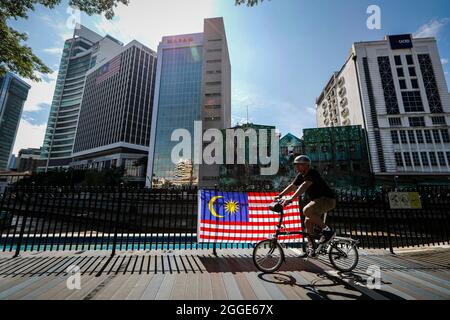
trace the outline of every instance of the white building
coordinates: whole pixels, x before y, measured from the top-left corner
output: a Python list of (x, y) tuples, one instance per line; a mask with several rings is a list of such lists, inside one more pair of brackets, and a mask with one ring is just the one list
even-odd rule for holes
[(414, 38), (410, 35), (387, 36), (383, 41), (361, 42), (353, 44), (347, 60), (339, 72), (335, 72), (316, 102), (317, 123), (318, 127), (354, 125), (361, 125), (366, 129), (372, 172), (377, 175), (448, 175), (450, 171), (450, 139), (449, 135), (450, 113), (450, 97), (435, 38)]

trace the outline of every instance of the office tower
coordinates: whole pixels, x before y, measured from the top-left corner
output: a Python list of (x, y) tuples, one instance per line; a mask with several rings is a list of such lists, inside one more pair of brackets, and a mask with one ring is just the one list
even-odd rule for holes
[(8, 169), (11, 154), (15, 141), (25, 101), (27, 99), (30, 86), (13, 74), (8, 72), (2, 77), (0, 77), (0, 170), (4, 170)]
[(367, 131), (368, 147), (372, 172), (377, 175), (448, 175), (450, 171), (450, 138), (449, 134), (450, 112), (450, 99), (444, 73), (435, 38), (414, 38), (410, 35), (394, 35), (380, 41), (360, 42), (353, 44), (349, 57), (339, 72), (335, 72), (316, 102), (318, 127), (349, 125), (360, 125)]
[[(220, 129), (229, 128), (231, 124), (231, 69), (224, 23), (222, 18), (205, 19), (203, 33), (163, 37), (158, 48), (158, 61), (155, 94), (155, 104), (152, 123), (152, 129), (147, 178), (147, 186), (175, 185), (180, 180), (175, 177), (179, 164), (172, 161), (171, 156), (172, 149), (178, 142), (171, 142), (171, 135), (175, 129), (185, 129), (190, 131), (194, 145), (194, 121), (201, 121), (203, 131), (213, 128)], [(200, 165), (194, 162), (194, 146), (192, 146), (192, 154), (191, 159), (183, 159), (179, 162), (192, 164), (192, 177), (183, 180), (195, 185), (208, 186), (216, 185), (219, 180), (219, 165)]]
[(65, 42), (64, 48), (60, 64), (59, 71), (52, 103), (45, 137), (42, 149), (41, 158), (46, 160), (45, 166), (39, 171), (46, 171), (61, 168), (67, 168), (72, 160), (72, 154), (85, 80), (86, 75), (89, 70), (97, 65), (101, 64), (119, 52), (123, 48), (123, 44), (109, 36), (103, 37), (83, 26), (78, 25), (74, 32), (73, 37)]
[(136, 161), (147, 157), (150, 143), (151, 122), (156, 71), (156, 53), (138, 42), (133, 40), (115, 56), (87, 72), (86, 80), (74, 146), (72, 167), (79, 168), (107, 169), (121, 167), (125, 169), (125, 177), (136, 182), (145, 182), (145, 165), (135, 165)]

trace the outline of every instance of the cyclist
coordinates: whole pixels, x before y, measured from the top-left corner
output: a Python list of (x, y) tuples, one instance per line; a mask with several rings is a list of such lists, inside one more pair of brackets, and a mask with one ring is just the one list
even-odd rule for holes
[(286, 194), (295, 191), (295, 194), (290, 198), (284, 200), (281, 204), (285, 207), (292, 203), (297, 198), (306, 193), (311, 202), (304, 207), (303, 211), (306, 218), (305, 221), (306, 231), (310, 234), (312, 234), (314, 226), (316, 225), (322, 229), (322, 235), (320, 241), (321, 244), (327, 244), (334, 238), (335, 232), (332, 228), (324, 223), (322, 219), (322, 215), (327, 212), (333, 210), (336, 206), (336, 196), (334, 192), (326, 183), (318, 172), (310, 166), (312, 163), (309, 157), (303, 155), (296, 158), (294, 162), (298, 174), (293, 183), (278, 195), (274, 200), (278, 200)]

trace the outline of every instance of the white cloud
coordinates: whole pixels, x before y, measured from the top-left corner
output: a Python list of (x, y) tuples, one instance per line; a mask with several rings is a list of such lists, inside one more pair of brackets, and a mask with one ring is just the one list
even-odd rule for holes
[(432, 20), (428, 23), (423, 25), (418, 29), (414, 35), (415, 38), (435, 37), (437, 38), (442, 29), (447, 25), (450, 20), (449, 18), (446, 18), (438, 20), (434, 19)]
[(49, 48), (41, 50), (45, 53), (46, 53), (57, 56), (61, 56), (63, 51), (63, 47), (56, 47), (52, 48)]
[[(156, 4), (152, 1), (132, 1), (128, 6), (120, 5), (115, 9), (116, 16), (112, 21), (108, 20), (103, 17), (97, 17), (95, 25), (97, 31), (103, 34), (108, 34), (125, 43), (135, 39), (156, 50), (162, 36), (202, 32), (203, 28), (203, 19), (211, 17), (214, 12), (214, 2), (210, 0), (197, 0), (193, 1), (179, 0), (167, 0), (160, 1)], [(83, 17), (80, 23), (83, 24)]]
[(22, 119), (19, 126), (18, 132), (13, 150), (13, 154), (17, 155), (19, 150), (23, 148), (41, 148), (45, 135), (46, 125), (31, 125), (27, 120)]
[(448, 64), (449, 60), (445, 58), (442, 58), (441, 61), (442, 65), (444, 65)]
[(39, 111), (42, 109), (41, 105), (46, 104), (51, 105), (57, 77), (57, 73), (56, 71), (51, 74), (43, 76), (39, 74), (39, 76), (44, 78), (41, 82), (36, 82), (29, 80), (25, 80), (31, 87), (26, 101), (24, 107), (24, 111)]
[[(74, 31), (70, 24), (68, 24), (66, 19), (59, 14), (56, 10), (53, 10), (52, 17), (48, 15), (42, 15), (41, 18), (47, 25), (53, 28), (55, 32), (59, 37), (57, 43), (55, 43), (56, 47), (61, 47), (62, 48), (64, 43), (66, 39), (72, 38)], [(69, 16), (66, 17), (69, 18)]]

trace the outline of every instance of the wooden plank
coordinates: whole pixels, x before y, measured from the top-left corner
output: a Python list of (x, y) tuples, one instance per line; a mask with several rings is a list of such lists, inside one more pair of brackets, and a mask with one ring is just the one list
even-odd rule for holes
[(19, 295), (13, 298), (19, 300), (19, 299), (26, 300), (36, 300), (39, 296), (58, 285), (62, 283), (66, 283), (66, 278), (61, 277), (49, 276), (44, 276), (41, 282), (36, 283), (25, 290)]
[(141, 275), (138, 275), (138, 279), (134, 287), (132, 287), (128, 295), (125, 299), (128, 300), (139, 300), (142, 296), (144, 292), (149, 284), (153, 276), (153, 274), (147, 274), (145, 273)]
[(229, 273), (223, 273), (222, 276), (224, 283), (227, 296), (230, 300), (243, 300), (243, 297), (238, 286), (233, 274)]
[(192, 277), (192, 274), (182, 273), (176, 275), (176, 278), (174, 288), (171, 295), (170, 300), (184, 300), (188, 299), (191, 290), (187, 285), (188, 277)]
[(259, 300), (272, 300), (272, 296), (270, 295), (266, 289), (262, 284), (260, 280), (257, 276), (256, 273), (250, 272), (252, 273), (246, 273), (245, 275), (255, 294)]
[(213, 273), (209, 276), (211, 277), (211, 281), (213, 297), (214, 300), (228, 300), (228, 296), (227, 296), (224, 284), (222, 277), (220, 273)]
[(178, 274), (174, 274), (166, 273), (163, 281), (159, 289), (155, 298), (155, 300), (168, 300), (170, 297), (174, 289), (174, 285), (177, 277), (179, 276)]
[(158, 291), (159, 290), (164, 279), (165, 275), (161, 273), (156, 273), (152, 278), (149, 284), (143, 293), (142, 297), (141, 295), (141, 300), (153, 300), (156, 298)]
[(257, 300), (257, 296), (254, 292), (253, 289), (248, 281), (248, 279), (246, 278), (244, 273), (238, 273), (233, 277), (235, 277), (238, 287), (239, 285), (239, 290), (242, 295), (243, 299), (248, 300)]
[(207, 273), (201, 273), (197, 276), (199, 277), (198, 295), (198, 299), (201, 300), (212, 300), (213, 298), (213, 291), (211, 279), (211, 274)]

